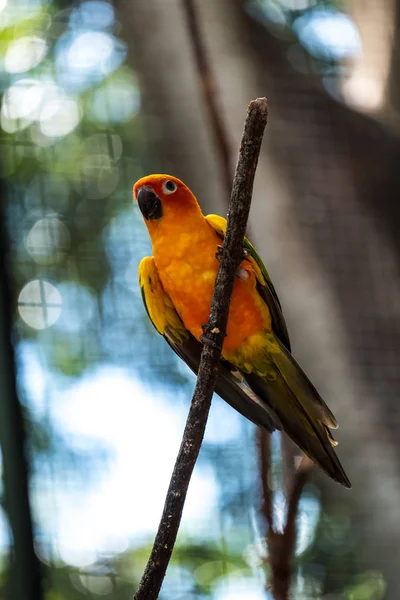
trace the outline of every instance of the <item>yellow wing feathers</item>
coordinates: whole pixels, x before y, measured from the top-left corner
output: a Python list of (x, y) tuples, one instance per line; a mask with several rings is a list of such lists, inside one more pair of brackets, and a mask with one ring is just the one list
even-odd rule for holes
[(210, 215), (205, 216), (205, 218), (209, 224), (216, 232), (216, 233), (222, 237), (224, 237), (226, 232), (227, 224), (227, 220), (224, 218), (218, 215), (214, 214), (210, 214)]
[(139, 283), (142, 296), (145, 307), (151, 321), (156, 329), (161, 335), (165, 336), (175, 343), (182, 344), (184, 340), (188, 338), (188, 332), (183, 324), (174, 307), (171, 300), (164, 290), (154, 261), (153, 257), (145, 257), (141, 262), (139, 266)]

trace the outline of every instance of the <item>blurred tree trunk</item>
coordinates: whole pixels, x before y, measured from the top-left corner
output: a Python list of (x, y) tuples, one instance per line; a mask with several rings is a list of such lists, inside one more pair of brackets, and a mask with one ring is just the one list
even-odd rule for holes
[[(265, 94), (269, 100), (270, 117), (256, 183), (250, 226), (255, 240), (276, 284), (287, 317), (294, 353), (337, 415), (341, 424), (339, 453), (354, 484), (352, 492), (345, 492), (317, 473), (327, 512), (346, 506), (354, 526), (351, 533), (358, 539), (358, 568), (380, 570), (388, 583), (387, 599), (397, 598), (400, 536), (400, 453), (397, 396), (400, 387), (398, 363), (400, 348), (400, 283), (399, 270), (400, 240), (398, 236), (400, 179), (399, 170), (400, 147), (398, 138), (382, 124), (339, 103), (327, 94), (316, 76), (297, 73), (287, 60), (288, 45), (269, 34), (266, 29), (245, 14), (240, 0), (205, 0), (197, 3), (206, 34), (206, 41), (220, 87), (220, 96), (233, 142), (239, 142), (245, 108), (250, 99)], [(120, 0), (121, 19), (132, 62), (138, 71), (143, 87), (143, 107), (150, 134), (152, 161), (184, 179), (195, 190), (206, 211), (224, 213), (222, 181), (196, 75), (191, 47), (179, 0), (137, 0), (134, 4)]]
[(43, 600), (41, 573), (39, 560), (35, 552), (34, 530), (29, 497), (29, 479), (25, 429), (22, 409), (17, 393), (17, 382), (13, 341), (13, 296), (10, 282), (8, 233), (5, 228), (6, 216), (3, 188), (1, 189), (0, 204), (0, 396), (0, 436), (2, 483), (4, 487), (4, 495), (2, 499), (7, 515), (10, 532), (10, 557), (8, 589), (13, 600)]
[[(228, 115), (236, 136), (240, 125), (240, 104), (245, 105), (245, 96), (268, 95), (271, 117), (266, 138), (264, 159), (258, 172), (258, 184), (251, 222), (255, 237), (279, 290), (288, 319), (294, 352), (337, 414), (344, 434), (339, 450), (355, 488), (349, 495), (321, 477), (321, 485), (328, 490), (331, 503), (351, 503), (362, 540), (359, 568), (381, 569), (391, 584), (388, 597), (396, 597), (399, 560), (395, 549), (400, 541), (400, 518), (397, 508), (400, 498), (400, 475), (398, 467), (398, 431), (392, 424), (399, 384), (396, 356), (400, 350), (398, 305), (400, 298), (397, 252), (381, 217), (369, 210), (370, 205), (382, 212), (398, 205), (399, 174), (392, 155), (399, 156), (399, 143), (381, 127), (336, 102), (321, 89), (315, 79), (295, 72), (286, 59), (286, 46), (244, 15), (241, 2), (201, 3)], [(394, 183), (392, 190), (382, 185), (387, 178)], [(369, 203), (364, 202), (368, 192)]]
[(201, 196), (214, 203), (218, 211), (226, 212), (226, 200), (217, 152), (212, 142), (212, 133), (208, 123), (206, 107), (204, 106), (185, 15), (180, 0), (137, 0), (133, 3), (129, 0), (118, 0), (117, 5), (121, 16), (122, 34), (126, 39), (130, 59), (139, 76), (142, 95), (142, 111), (146, 133), (145, 160), (148, 171), (170, 173), (180, 178)]

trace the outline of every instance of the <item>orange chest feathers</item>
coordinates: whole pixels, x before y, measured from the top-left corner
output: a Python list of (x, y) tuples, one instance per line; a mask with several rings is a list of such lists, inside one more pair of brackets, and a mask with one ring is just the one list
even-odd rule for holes
[[(164, 288), (170, 297), (186, 328), (198, 339), (202, 333), (202, 327), (208, 320), (215, 279), (219, 265), (216, 255), (221, 240), (210, 226), (205, 222), (203, 227), (188, 228), (185, 232), (169, 230), (166, 236), (160, 231), (153, 241), (153, 253), (157, 268)], [(250, 263), (245, 260), (241, 265), (248, 273), (248, 279), (236, 278), (230, 306), (227, 333), (224, 343), (224, 352), (236, 350), (251, 336), (270, 326), (269, 311), (262, 301), (256, 289), (256, 278)]]

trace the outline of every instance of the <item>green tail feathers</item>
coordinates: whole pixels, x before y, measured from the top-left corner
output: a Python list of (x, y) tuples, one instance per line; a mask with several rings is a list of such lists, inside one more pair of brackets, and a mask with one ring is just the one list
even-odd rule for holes
[(330, 431), (338, 426), (335, 418), (310, 381), (291, 355), (275, 336), (274, 342), (279, 342), (280, 352), (269, 354), (269, 358), (272, 362), (274, 378), (262, 377), (253, 373), (244, 376), (251, 389), (271, 407), (278, 417), (284, 430), (302, 450), (334, 480), (346, 487), (351, 489), (351, 484), (333, 448), (337, 443)]

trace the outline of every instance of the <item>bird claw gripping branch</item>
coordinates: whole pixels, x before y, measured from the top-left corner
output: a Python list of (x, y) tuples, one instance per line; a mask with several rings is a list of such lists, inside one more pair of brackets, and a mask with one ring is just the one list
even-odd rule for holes
[[(239, 265), (236, 272), (235, 276), (240, 279), (245, 280), (249, 278), (249, 276), (248, 272)], [(224, 250), (224, 246), (222, 245), (218, 245), (218, 250), (215, 256), (219, 262), (221, 261), (223, 254)], [(240, 264), (243, 260), (248, 259), (249, 253), (247, 250), (243, 248), (242, 251), (242, 255), (240, 260)]]

